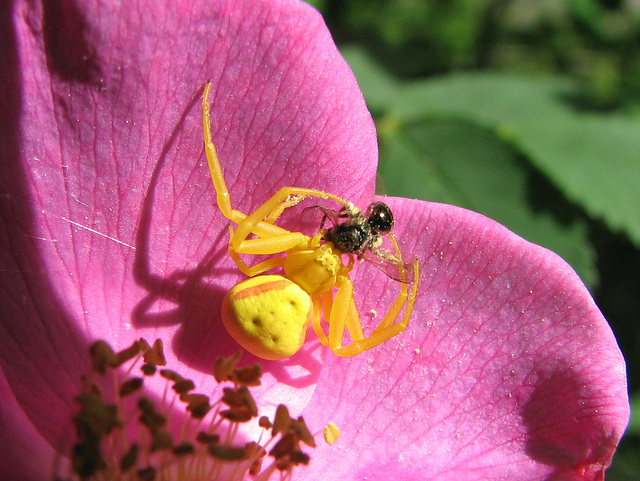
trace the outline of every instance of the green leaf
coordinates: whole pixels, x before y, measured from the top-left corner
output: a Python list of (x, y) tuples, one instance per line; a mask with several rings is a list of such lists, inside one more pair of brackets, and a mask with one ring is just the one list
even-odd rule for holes
[(588, 285), (594, 286), (597, 282), (597, 270), (595, 266), (595, 255), (586, 235), (586, 227), (583, 221), (574, 221), (570, 226), (560, 224), (553, 216), (536, 213), (529, 203), (531, 170), (518, 157), (516, 152), (493, 134), (476, 126), (454, 122), (441, 122), (419, 121), (410, 125), (395, 124), (397, 128), (381, 127), (380, 171), (387, 193), (432, 200), (461, 206), (484, 214), (505, 225), (524, 238), (553, 250), (570, 263)]
[(519, 150), (571, 200), (584, 208), (591, 216), (601, 219), (614, 230), (625, 232), (636, 244), (640, 246), (640, 154), (640, 117), (607, 116), (581, 112), (573, 107), (570, 100), (577, 95), (577, 89), (568, 82), (555, 79), (543, 79), (533, 80), (521, 77), (497, 74), (460, 74), (435, 80), (418, 82), (401, 89), (390, 108), (392, 115), (408, 123), (428, 119), (454, 119), (477, 124), (496, 131)]
[[(446, 110), (440, 116), (436, 108), (446, 109), (457, 102), (447, 103), (443, 96), (430, 101), (428, 105), (419, 97), (414, 104), (408, 100), (411, 95), (418, 97), (431, 94), (430, 90), (448, 87), (440, 82), (425, 82), (408, 86), (398, 82), (385, 72), (360, 49), (349, 47), (343, 49), (343, 54), (356, 73), (369, 107), (380, 114), (377, 120), (378, 133), (380, 138), (380, 160), (379, 173), (382, 180), (382, 193), (453, 204), (479, 212), (500, 222), (526, 239), (544, 246), (559, 254), (573, 266), (587, 284), (593, 287), (598, 280), (594, 250), (587, 237), (584, 222), (575, 220), (569, 225), (563, 225), (549, 215), (538, 213), (529, 203), (531, 170), (508, 144), (477, 124), (484, 124), (496, 132), (495, 122), (445, 122), (442, 118), (463, 118)], [(509, 130), (503, 124), (503, 134)], [(424, 83), (426, 92), (420, 91)], [(457, 104), (467, 105), (466, 101)]]
[(632, 413), (629, 426), (628, 425), (627, 432), (630, 434), (636, 435), (640, 435), (640, 394), (636, 392), (631, 399), (631, 411)]
[(376, 64), (364, 50), (355, 46), (348, 46), (341, 49), (341, 52), (356, 75), (360, 87), (365, 97), (369, 109), (373, 111), (384, 111), (390, 108), (393, 104), (393, 99), (398, 95), (400, 86), (394, 78)]

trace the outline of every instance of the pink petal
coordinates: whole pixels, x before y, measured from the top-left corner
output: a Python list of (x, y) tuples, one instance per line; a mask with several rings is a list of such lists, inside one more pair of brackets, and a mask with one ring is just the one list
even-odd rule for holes
[[(48, 456), (46, 442), (61, 449), (61, 431), (67, 428), (88, 342), (102, 336), (120, 348), (139, 337), (168, 339), (169, 357), (205, 391), (214, 387), (208, 376), (213, 358), (238, 348), (221, 329), (217, 314), (223, 292), (241, 277), (225, 254), (227, 221), (219, 213), (203, 158), (199, 98), (204, 80), (214, 79), (213, 130), (236, 207), (249, 212), (283, 185), (312, 186), (367, 205), (375, 168), (375, 139), (372, 123), (353, 79), (317, 15), (309, 7), (290, 2), (190, 2), (115, 7), (109, 2), (41, 11), (30, 3), (18, 3), (11, 21), (3, 10), (2, 25), (16, 34), (0, 73), (7, 91), (21, 96), (3, 99), (2, 155), (9, 160), (2, 181), (2, 264), (3, 268), (0, 367), (6, 377), (2, 395), (16, 399), (1, 411), (0, 423), (13, 416), (10, 441), (21, 443), (36, 430), (42, 436), (37, 455)], [(449, 207), (395, 199), (399, 236), (407, 253), (423, 260), (423, 279), (412, 323), (405, 334), (353, 360), (338, 359), (321, 351), (301, 354), (287, 363), (267, 364), (267, 382), (257, 399), (261, 404), (286, 400), (296, 412), (304, 409), (309, 424), (319, 426), (331, 417), (344, 427), (340, 448), (319, 448), (301, 477), (389, 479), (533, 478), (596, 479), (608, 463), (628, 418), (624, 363), (609, 328), (579, 280), (557, 257), (517, 238), (489, 220)], [(388, 304), (398, 284), (362, 265), (354, 277), (364, 318)]]
[[(314, 186), (358, 199), (371, 192), (375, 171), (376, 146), (373, 124), (351, 72), (338, 53), (318, 13), (306, 5), (292, 1), (248, 2), (124, 2), (119, 8), (115, 2), (52, 3), (15, 2), (14, 11), (0, 10), (0, 18), (8, 40), (0, 73), (7, 95), (2, 102), (3, 199), (1, 231), (3, 268), (0, 367), (21, 410), (26, 436), (31, 423), (49, 444), (66, 450), (60, 433), (68, 431), (81, 374), (87, 371), (86, 352), (89, 342), (102, 337), (121, 349), (137, 338), (164, 338), (171, 364), (179, 363), (204, 393), (215, 389), (210, 375), (214, 359), (239, 349), (221, 326), (218, 312), (223, 292), (241, 277), (225, 252), (228, 221), (220, 215), (203, 153), (200, 102), (204, 81), (213, 79), (213, 134), (221, 155), (236, 208), (251, 210), (283, 185)], [(303, 365), (297, 360), (274, 367), (257, 397), (265, 405), (287, 400), (294, 411), (305, 406), (319, 373), (317, 360)]]
[[(601, 480), (629, 419), (625, 364), (611, 330), (576, 274), (555, 254), (527, 242), (483, 216), (449, 206), (406, 200), (388, 199), (405, 231), (397, 234), (407, 242), (406, 251), (420, 256), (423, 272), (419, 297), (411, 323), (403, 335), (347, 363), (329, 356), (304, 416), (313, 425), (334, 421), (343, 429), (338, 451), (330, 447), (331, 463), (313, 462), (303, 479), (398, 479), (477, 480), (494, 479), (527, 480), (542, 479)], [(371, 288), (366, 299), (380, 299), (384, 294), (381, 289)], [(367, 279), (359, 287), (376, 284)]]
[(0, 472), (5, 480), (40, 479), (50, 475), (58, 455), (50, 444), (45, 440), (25, 414), (12, 392), (4, 375), (0, 372), (0, 417), (2, 429), (0, 433)]

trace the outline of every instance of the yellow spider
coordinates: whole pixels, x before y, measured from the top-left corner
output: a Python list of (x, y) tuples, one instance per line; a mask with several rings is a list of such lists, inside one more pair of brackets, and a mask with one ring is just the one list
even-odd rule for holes
[[(404, 331), (412, 313), (418, 289), (419, 267), (417, 259), (411, 264), (404, 264), (396, 238), (389, 231), (393, 223), (391, 211), (382, 203), (373, 203), (366, 216), (352, 204), (332, 194), (309, 188), (284, 187), (249, 215), (232, 208), (229, 194), (212, 138), (208, 100), (211, 86), (210, 81), (205, 85), (203, 97), (203, 120), (205, 151), (217, 197), (217, 203), (223, 215), (238, 227), (230, 227), (229, 253), (240, 270), (249, 277), (232, 288), (223, 299), (222, 320), (229, 333), (246, 350), (263, 359), (276, 360), (289, 358), (302, 348), (310, 322), (322, 345), (327, 346), (337, 355), (347, 357), (354, 356), (374, 347)], [(371, 335), (364, 335), (353, 293), (353, 283), (349, 275), (357, 257), (371, 260), (400, 282), (400, 293)], [(340, 206), (339, 211), (317, 206), (324, 214), (321, 227), (315, 236), (310, 237), (300, 232), (289, 231), (275, 224), (282, 212), (308, 197), (334, 201)], [(240, 255), (270, 255), (283, 254), (249, 266), (241, 259)], [(380, 253), (381, 234), (388, 235), (395, 249), (394, 255)], [(258, 275), (276, 268), (283, 269), (283, 275)], [(352, 341), (343, 346), (345, 328)], [(322, 311), (328, 326), (328, 336), (322, 325)], [(330, 229), (323, 228), (328, 220), (334, 224)], [(347, 264), (343, 264), (343, 255), (349, 258)], [(404, 313), (398, 322), (403, 307)]]

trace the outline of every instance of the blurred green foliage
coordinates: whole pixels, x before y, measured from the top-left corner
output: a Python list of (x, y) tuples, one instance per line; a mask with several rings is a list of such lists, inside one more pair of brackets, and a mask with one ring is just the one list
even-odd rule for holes
[(321, 11), (344, 56), (353, 68), (378, 127), (380, 147), (380, 171), (386, 194), (456, 204), (494, 218), (525, 238), (554, 250), (567, 260), (587, 283), (615, 332), (628, 363), (630, 392), (635, 413), (628, 431), (607, 474), (607, 480), (640, 480), (640, 341), (640, 172), (640, 0), (327, 0), (310, 1)]

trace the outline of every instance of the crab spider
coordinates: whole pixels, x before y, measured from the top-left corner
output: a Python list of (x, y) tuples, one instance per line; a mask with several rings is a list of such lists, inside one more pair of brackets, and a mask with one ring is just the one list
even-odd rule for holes
[[(203, 92), (203, 121), (205, 152), (216, 193), (218, 206), (224, 216), (236, 225), (235, 230), (231, 225), (228, 252), (240, 270), (249, 277), (232, 288), (223, 300), (222, 317), (225, 327), (240, 345), (258, 357), (271, 360), (285, 359), (295, 354), (304, 342), (309, 322), (323, 346), (328, 346), (336, 355), (346, 357), (354, 356), (374, 347), (404, 331), (411, 317), (417, 293), (420, 273), (417, 258), (410, 264), (404, 264), (396, 238), (389, 231), (393, 222), (390, 209), (383, 220), (392, 222), (381, 228), (372, 215), (368, 218), (352, 204), (330, 193), (310, 188), (283, 187), (251, 214), (246, 214), (233, 208), (212, 136), (208, 99), (212, 84), (208, 81)], [(397, 267), (400, 292), (376, 328), (368, 336), (364, 335), (353, 294), (354, 286), (349, 274), (357, 260), (370, 254)], [(324, 213), (322, 224), (316, 235), (310, 237), (300, 232), (290, 231), (274, 224), (285, 210), (310, 197), (333, 201), (339, 205), (338, 211), (319, 207)], [(335, 240), (346, 230), (360, 231), (361, 242), (342, 244)], [(390, 255), (377, 252), (381, 234), (388, 235), (396, 254)], [(239, 255), (272, 255), (286, 254), (272, 257), (250, 267)], [(282, 269), (283, 275), (260, 275), (272, 269)], [(343, 346), (345, 328), (351, 340)], [(322, 313), (328, 325), (328, 335), (322, 324)], [(327, 219), (335, 224), (329, 229), (324, 228)], [(340, 223), (340, 218), (347, 218), (346, 222)], [(343, 263), (343, 255), (349, 259)]]

